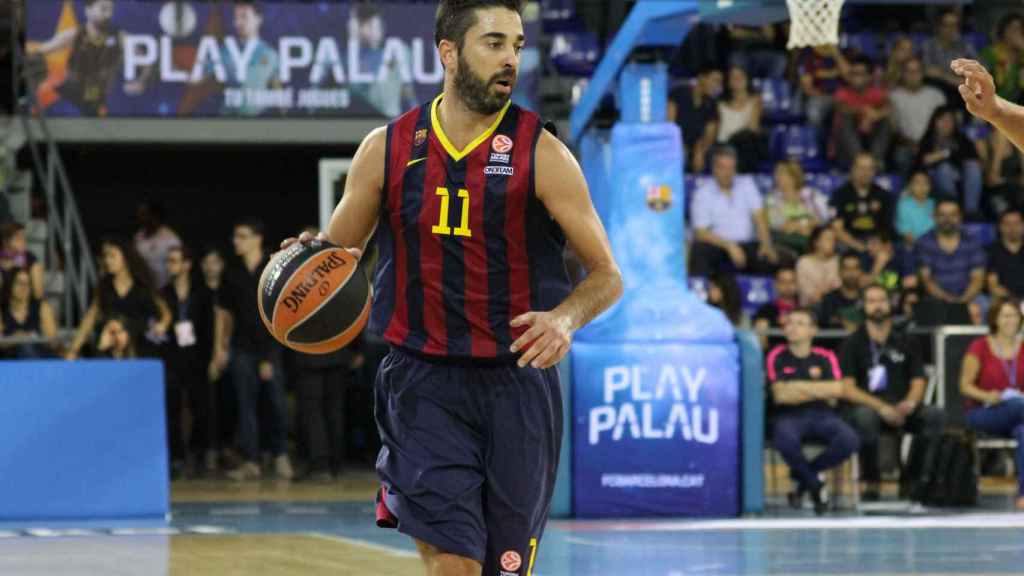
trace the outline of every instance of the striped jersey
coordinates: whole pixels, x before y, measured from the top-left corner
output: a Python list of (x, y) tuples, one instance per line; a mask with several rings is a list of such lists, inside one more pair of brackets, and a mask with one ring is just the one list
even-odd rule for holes
[(377, 234), (379, 257), (374, 283), (375, 293), (370, 328), (391, 344), (427, 355), (486, 359), (511, 356), (510, 344), (527, 329), (510, 327), (510, 320), (525, 312), (551, 310), (568, 295), (570, 286), (563, 260), (564, 234), (535, 194), (534, 153), (542, 128), (538, 115), (508, 102), (489, 129), (458, 151), (445, 135), (438, 118), (439, 97), (406, 113), (387, 126), (387, 150), (381, 214)]

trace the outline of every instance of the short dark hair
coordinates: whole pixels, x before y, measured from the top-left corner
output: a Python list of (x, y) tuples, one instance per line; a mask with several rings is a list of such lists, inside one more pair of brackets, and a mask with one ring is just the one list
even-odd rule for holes
[(475, 10), (497, 7), (507, 8), (521, 15), (523, 8), (523, 0), (441, 0), (436, 13), (435, 26), (435, 45), (439, 45), (443, 39), (455, 42), (460, 51), (464, 45), (465, 34), (477, 21)]
[(1017, 12), (1011, 12), (1004, 15), (998, 22), (996, 30), (996, 38), (1001, 39), (1004, 35), (1009, 26), (1016, 22), (1024, 22), (1024, 16)]
[(808, 252), (813, 253), (817, 247), (817, 243), (823, 234), (831, 230), (830, 225), (820, 225), (815, 227), (809, 238), (808, 247)]
[(252, 9), (257, 15), (263, 16), (263, 9), (253, 0), (235, 0), (235, 7), (248, 7)]
[(874, 64), (872, 60), (868, 57), (864, 55), (860, 55), (853, 58), (851, 62), (851, 67), (854, 66), (862, 65), (868, 68), (869, 72), (870, 72)]
[(880, 290), (886, 295), (887, 299), (889, 295), (889, 290), (885, 286), (878, 282), (872, 282), (862, 288), (861, 293), (862, 298), (866, 298), (867, 293), (872, 290)]
[(255, 235), (262, 236), (264, 235), (264, 225), (263, 221), (255, 217), (244, 217), (236, 222), (235, 228), (242, 227), (248, 227)]
[(850, 251), (843, 254), (840, 258), (840, 265), (847, 261), (851, 259), (856, 261), (860, 269), (863, 270), (863, 264), (862, 257), (858, 253)]
[(728, 144), (717, 144), (712, 149), (711, 154), (713, 160), (721, 156), (728, 156), (737, 160), (738, 156), (736, 148)]
[(362, 2), (355, 5), (354, 13), (356, 18), (359, 22), (366, 22), (380, 15), (380, 11), (375, 3), (367, 2)]
[(1004, 218), (1010, 215), (1015, 214), (1019, 216), (1024, 220), (1024, 212), (1020, 209), (1011, 207), (1006, 210), (1000, 214), (997, 221), (1001, 224)]
[(796, 307), (788, 312), (786, 316), (790, 317), (795, 314), (802, 314), (806, 316), (810, 319), (812, 324), (816, 326), (818, 325), (818, 319), (816, 314), (811, 308), (807, 307)]
[(935, 212), (937, 213), (941, 206), (947, 204), (951, 205), (957, 208), (957, 210), (962, 212), (960, 205), (957, 201), (951, 198), (941, 196), (936, 199), (935, 206)]
[(180, 252), (184, 261), (194, 262), (193, 253), (187, 245), (181, 244), (171, 247), (168, 251), (168, 253), (175, 251)]
[(987, 325), (991, 333), (996, 333), (998, 328), (997, 323), (998, 316), (1001, 310), (1005, 305), (1009, 305), (1015, 310), (1023, 322), (1024, 316), (1021, 309), (1021, 302), (1015, 298), (1005, 298), (997, 299), (991, 303), (986, 316)]

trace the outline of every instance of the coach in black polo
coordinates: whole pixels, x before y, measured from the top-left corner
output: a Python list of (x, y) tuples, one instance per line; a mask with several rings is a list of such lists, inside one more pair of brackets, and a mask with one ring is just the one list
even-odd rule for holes
[(878, 455), (878, 441), (884, 425), (888, 430), (936, 436), (942, 433), (946, 416), (938, 407), (922, 405), (926, 382), (922, 354), (919, 346), (901, 330), (894, 329), (888, 292), (881, 285), (871, 284), (862, 291), (866, 322), (844, 341), (840, 350), (841, 369), (848, 382), (874, 397), (876, 401), (870, 405), (861, 404), (844, 406), (844, 418), (852, 424), (860, 436), (862, 478), (866, 484), (863, 500), (872, 501), (879, 498), (880, 473)]

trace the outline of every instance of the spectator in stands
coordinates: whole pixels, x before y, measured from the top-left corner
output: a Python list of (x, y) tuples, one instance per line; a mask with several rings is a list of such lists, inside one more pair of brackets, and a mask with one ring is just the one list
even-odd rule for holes
[(696, 173), (704, 172), (707, 155), (714, 143), (718, 133), (717, 99), (722, 93), (723, 78), (721, 70), (710, 67), (700, 69), (693, 87), (685, 85), (673, 91), (667, 106), (667, 120), (678, 125), (682, 133), (684, 146), (689, 162), (688, 169)]
[(839, 259), (836, 253), (836, 244), (835, 233), (830, 227), (820, 226), (812, 233), (810, 242), (811, 252), (799, 258), (796, 265), (796, 275), (800, 298), (800, 305), (809, 307), (817, 306), (826, 294), (840, 287), (839, 266)]
[(691, 251), (691, 275), (708, 277), (711, 272), (730, 266), (735, 270), (769, 274), (780, 261), (780, 256), (773, 244), (762, 202), (761, 194), (750, 177), (736, 178), (736, 151), (730, 147), (721, 145), (713, 154), (713, 178), (709, 184), (697, 188), (691, 205), (694, 240)]
[(940, 89), (924, 84), (924, 65), (918, 57), (912, 57), (904, 64), (901, 84), (893, 89), (890, 94), (890, 100), (892, 107), (892, 120), (896, 135), (893, 155), (896, 169), (903, 174), (908, 169), (917, 153), (918, 147), (928, 128), (933, 112), (946, 103), (946, 98)]
[(4, 290), (6, 295), (0, 315), (0, 337), (19, 337), (46, 338), (49, 342), (45, 344), (40, 342), (22, 343), (16, 344), (11, 347), (12, 356), (19, 359), (41, 358), (51, 356), (52, 348), (57, 345), (57, 323), (47, 301), (34, 298), (31, 292), (31, 275), (26, 268), (19, 268), (14, 270)]
[(897, 250), (891, 234), (883, 230), (869, 237), (867, 244), (867, 255), (869, 260), (866, 274), (862, 278), (862, 285), (873, 283), (878, 283), (891, 292), (897, 291), (901, 286), (902, 281), (906, 275), (905, 262), (909, 257), (905, 251)]
[(1003, 299), (1024, 297), (1024, 251), (1024, 216), (1019, 209), (1010, 209), (1000, 215), (998, 226), (999, 230), (998, 241), (989, 246), (987, 256), (988, 266), (987, 283), (990, 296)]
[(722, 310), (726, 316), (734, 326), (739, 326), (742, 321), (742, 295), (734, 274), (714, 273), (708, 280), (708, 286), (707, 303)]
[(137, 352), (135, 343), (137, 338), (133, 333), (131, 328), (132, 322), (120, 315), (114, 315), (107, 318), (102, 325), (96, 349), (98, 357), (110, 358), (120, 360), (136, 358)]
[[(280, 349), (260, 321), (257, 306), (257, 286), (268, 259), (263, 247), (263, 223), (257, 219), (247, 218), (235, 225), (233, 239), (236, 253), (241, 259), (240, 264), (226, 271), (224, 279), (223, 296), (220, 301), (222, 308), (231, 318), (231, 373), (237, 397), (239, 428), (239, 437), (244, 463), (227, 475), (237, 481), (260, 479), (262, 471), (258, 464), (260, 453), (260, 429), (265, 426), (268, 431), (269, 451), (274, 459), (275, 474), (282, 479), (292, 479), (293, 473), (287, 450), (287, 420)], [(268, 403), (270, 421), (261, 421), (261, 400), (264, 396)]]
[(861, 152), (868, 150), (880, 165), (884, 163), (892, 138), (892, 126), (890, 118), (892, 109), (885, 89), (872, 85), (871, 62), (865, 58), (858, 58), (851, 65), (847, 86), (843, 86), (836, 90), (834, 97), (836, 112), (835, 111), (834, 133), (835, 157), (841, 166), (850, 167)]
[(23, 268), (29, 270), (32, 298), (39, 300), (44, 297), (45, 274), (43, 265), (32, 252), (27, 249), (27, 242), (25, 226), (16, 222), (10, 222), (0, 227), (0, 244), (3, 248), (0, 252), (0, 287), (9, 285), (15, 272)]
[(872, 403), (846, 406), (843, 417), (857, 430), (860, 440), (861, 478), (866, 484), (863, 499), (867, 501), (878, 501), (880, 493), (880, 475), (878, 447), (879, 438), (883, 430), (937, 436), (943, 431), (945, 417), (941, 409), (923, 405), (926, 380), (923, 355), (916, 340), (894, 326), (889, 293), (882, 285), (872, 284), (863, 290), (865, 321), (859, 329), (844, 340), (840, 352), (840, 364), (848, 385), (857, 387), (873, 399)]
[(984, 288), (986, 261), (985, 251), (980, 241), (972, 234), (962, 229), (962, 218), (959, 206), (954, 200), (940, 199), (937, 203), (935, 213), (936, 228), (916, 241), (914, 258), (922, 285), (928, 298), (920, 304), (929, 306), (915, 315), (915, 320), (944, 323), (963, 323), (967, 315), (967, 304), (976, 298)]
[(961, 23), (959, 14), (956, 8), (949, 8), (940, 12), (936, 25), (937, 31), (936, 35), (926, 40), (922, 48), (922, 57), (927, 78), (942, 88), (948, 100), (952, 102), (960, 102), (956, 87), (961, 84), (961, 79), (953, 73), (950, 67), (952, 60), (959, 58), (968, 58), (973, 59), (977, 56), (974, 46), (962, 39), (960, 28)]
[(131, 333), (134, 354), (145, 357), (157, 357), (156, 346), (164, 340), (171, 326), (171, 314), (166, 304), (153, 287), (150, 270), (133, 245), (120, 239), (108, 238), (101, 243), (103, 272), (92, 302), (81, 321), (65, 358), (71, 360), (76, 359), (87, 340), (92, 340), (96, 326), (103, 326), (110, 317), (119, 316), (128, 324), (124, 327)]
[(139, 229), (135, 235), (135, 248), (148, 265), (153, 275), (154, 287), (159, 290), (165, 286), (168, 280), (167, 259), (168, 254), (172, 248), (180, 247), (182, 243), (178, 235), (169, 227), (163, 223), (163, 209), (156, 203), (144, 202), (138, 206), (136, 214)]
[(861, 255), (853, 253), (846, 253), (840, 259), (839, 268), (840, 286), (824, 296), (818, 309), (818, 315), (821, 319), (821, 324), (828, 328), (841, 328), (850, 331), (854, 331), (861, 321), (863, 315), (860, 297), (862, 284), (864, 280)]
[(804, 49), (797, 57), (797, 67), (799, 76), (800, 98), (800, 109), (805, 113), (812, 124), (819, 127), (823, 127), (832, 107), (834, 94), (849, 74), (850, 65), (836, 45), (829, 44)]
[(893, 202), (890, 193), (874, 183), (876, 172), (876, 163), (874, 157), (867, 153), (861, 152), (855, 159), (848, 182), (834, 191), (830, 200), (830, 204), (835, 216), (833, 225), (841, 245), (861, 253), (867, 250), (866, 239), (878, 230), (890, 230), (893, 222)]
[(942, 106), (933, 113), (926, 132), (920, 143), (916, 164), (920, 168), (927, 170), (938, 195), (956, 200), (959, 198), (957, 182), (962, 186), (964, 208), (969, 216), (974, 216), (980, 211), (982, 187), (982, 169), (980, 159), (981, 155), (977, 144), (969, 141), (958, 121), (953, 106)]
[(805, 176), (800, 164), (794, 161), (782, 161), (777, 164), (774, 173), (775, 190), (765, 198), (766, 211), (775, 244), (789, 249), (798, 254), (806, 252), (811, 232), (829, 219), (828, 198), (818, 190), (806, 185)]
[(1020, 301), (1011, 299), (998, 301), (990, 307), (987, 318), (990, 334), (978, 338), (971, 343), (963, 360), (960, 378), (960, 392), (964, 399), (967, 415), (968, 428), (996, 436), (1016, 439), (1016, 467), (1018, 479), (1018, 495), (1015, 506), (1019, 510), (1024, 509), (1024, 429), (1024, 347), (1021, 337), (1022, 318)]
[(993, 77), (997, 94), (1010, 102), (1016, 103), (1021, 101), (1022, 89), (1024, 89), (1024, 74), (1021, 74), (1022, 58), (1024, 54), (1024, 15), (1014, 12), (1004, 15), (999, 21), (996, 31), (997, 40), (981, 52), (980, 57), (981, 62)]
[(766, 137), (761, 133), (761, 119), (763, 104), (760, 94), (751, 93), (749, 77), (744, 69), (734, 66), (728, 70), (728, 88), (725, 98), (717, 103), (718, 118), (718, 131), (716, 141), (720, 144), (730, 144), (737, 152), (737, 160), (739, 172), (748, 173), (756, 171), (761, 161), (768, 154)]
[[(171, 311), (174, 329), (166, 354), (168, 431), (171, 448), (172, 463), (188, 461), (197, 463), (195, 467), (200, 473), (210, 473), (216, 469), (217, 458), (216, 447), (219, 443), (220, 432), (217, 428), (217, 390), (210, 385), (208, 368), (211, 362), (214, 337), (214, 306), (213, 293), (202, 283), (193, 283), (193, 257), (187, 246), (177, 246), (169, 251), (167, 261), (170, 282), (161, 292)], [(181, 423), (182, 412), (186, 398), (193, 423), (189, 452), (187, 455)]]
[(922, 236), (934, 228), (934, 220), (935, 200), (930, 196), (931, 188), (931, 181), (929, 175), (923, 170), (917, 170), (911, 175), (907, 187), (901, 195), (897, 203), (896, 218), (896, 229), (906, 246), (912, 246)]
[(796, 273), (794, 269), (784, 265), (776, 271), (774, 279), (774, 290), (775, 298), (771, 301), (762, 305), (756, 310), (753, 320), (753, 327), (759, 337), (762, 349), (767, 350), (773, 345), (778, 343), (777, 337), (768, 337), (768, 330), (781, 328), (785, 323), (786, 318), (789, 313), (798, 307), (798, 291)]
[(785, 51), (779, 49), (778, 41), (782, 35), (775, 25), (755, 26), (728, 25), (728, 30), (732, 45), (730, 61), (731, 66), (738, 67), (759, 78), (780, 78), (784, 76), (787, 62)]
[(889, 89), (893, 89), (901, 85), (904, 80), (905, 67), (908, 62), (916, 57), (914, 51), (914, 46), (910, 37), (901, 34), (895, 37), (892, 41), (890, 46), (888, 58), (882, 75), (883, 85)]
[[(776, 408), (772, 425), (772, 444), (780, 453), (798, 482), (796, 491), (789, 496), (791, 506), (799, 507), (805, 492), (810, 494), (816, 514), (824, 514), (828, 500), (823, 482), (819, 478), (818, 474), (840, 464), (859, 449), (859, 442), (855, 431), (836, 414), (834, 407), (837, 401), (844, 397), (844, 388), (838, 360), (830, 350), (811, 347), (817, 328), (813, 313), (806, 309), (801, 308), (791, 311), (785, 325), (786, 344), (775, 347), (767, 356), (766, 365), (771, 397)], [(812, 440), (826, 445), (825, 450), (809, 463), (802, 452), (802, 442)]]

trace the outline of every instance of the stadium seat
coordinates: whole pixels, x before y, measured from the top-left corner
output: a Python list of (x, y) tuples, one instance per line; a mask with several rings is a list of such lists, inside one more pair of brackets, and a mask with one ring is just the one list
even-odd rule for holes
[(541, 19), (543, 30), (547, 33), (555, 33), (575, 29), (578, 25), (578, 21), (576, 11), (576, 3), (572, 0), (547, 0), (541, 4)]
[(879, 35), (873, 32), (846, 33), (840, 36), (840, 49), (853, 51), (869, 58), (874, 61), (879, 59), (882, 55), (882, 40)]
[(597, 36), (592, 32), (585, 30), (559, 32), (552, 36), (550, 56), (551, 61), (556, 70), (562, 75), (588, 77), (592, 75), (600, 58), (600, 51)]
[(976, 236), (981, 241), (983, 245), (988, 245), (996, 241), (998, 236), (997, 227), (991, 223), (986, 222), (984, 223), (965, 223), (964, 228), (968, 233)]
[(770, 144), (773, 160), (778, 161), (789, 159), (794, 159), (800, 163), (806, 171), (821, 171), (825, 169), (825, 160), (819, 145), (818, 133), (815, 127), (810, 125), (790, 125), (773, 127), (770, 137)]
[(742, 307), (744, 312), (751, 315), (755, 313), (761, 306), (771, 301), (775, 298), (773, 281), (770, 277), (760, 276), (739, 275), (737, 279), (741, 295)]
[(755, 79), (751, 82), (755, 92), (760, 92), (764, 106), (763, 118), (768, 123), (779, 123), (794, 122), (802, 117), (795, 113), (792, 88), (784, 78), (765, 78), (763, 79)]

